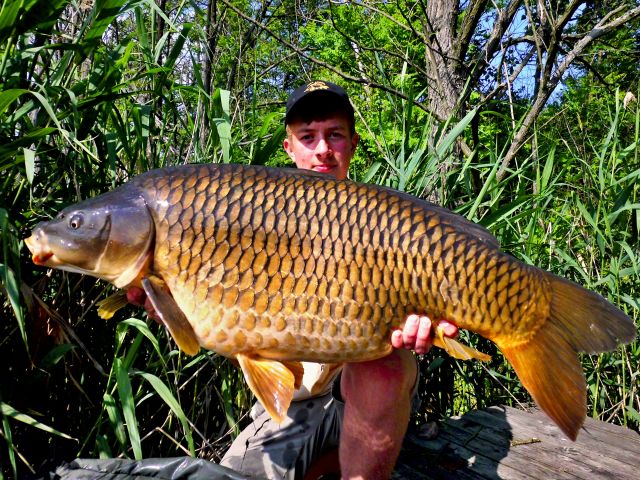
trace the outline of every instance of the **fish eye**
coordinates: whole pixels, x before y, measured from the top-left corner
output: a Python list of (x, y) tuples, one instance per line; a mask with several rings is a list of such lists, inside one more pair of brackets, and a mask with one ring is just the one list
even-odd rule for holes
[(78, 229), (82, 226), (83, 222), (83, 216), (79, 214), (74, 214), (69, 220), (69, 227), (74, 230)]

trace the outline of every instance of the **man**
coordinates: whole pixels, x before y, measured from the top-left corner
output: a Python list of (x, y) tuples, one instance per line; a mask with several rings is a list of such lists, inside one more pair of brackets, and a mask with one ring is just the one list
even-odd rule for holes
[[(294, 398), (286, 420), (280, 425), (274, 423), (259, 405), (254, 406), (253, 421), (234, 442), (221, 463), (242, 473), (261, 478), (301, 478), (316, 458), (339, 445), (340, 472), (343, 478), (388, 478), (396, 462), (408, 424), (412, 403), (417, 387), (418, 372), (415, 357), (408, 349), (425, 354), (431, 346), (431, 321), (427, 316), (409, 315), (402, 330), (393, 331), (391, 342), (396, 349), (389, 356), (377, 360), (340, 366), (306, 363), (303, 385)], [(282, 147), (298, 167), (345, 179), (359, 140), (355, 127), (354, 110), (344, 89), (330, 82), (317, 81), (303, 85), (292, 93), (287, 103), (285, 123), (288, 131)], [(454, 336), (458, 333), (455, 325), (442, 321), (446, 336)], [(340, 370), (342, 375), (333, 383)]]

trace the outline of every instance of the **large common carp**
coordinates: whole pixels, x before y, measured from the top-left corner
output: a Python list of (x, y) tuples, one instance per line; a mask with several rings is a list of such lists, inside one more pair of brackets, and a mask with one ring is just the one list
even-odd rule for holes
[(274, 418), (283, 419), (302, 370), (299, 361), (348, 362), (371, 360), (391, 353), (390, 332), (411, 313), (425, 313), (435, 318), (445, 318), (496, 343), (538, 405), (574, 440), (586, 416), (586, 385), (577, 353), (607, 351), (635, 338), (635, 325), (624, 313), (603, 298), (571, 282), (522, 263), (500, 251), (497, 240), (483, 228), (426, 201), (382, 187), (337, 180), (325, 175), (260, 167), (209, 164), (164, 168), (140, 175), (115, 190), (64, 209), (54, 220), (38, 225), (26, 242), (36, 264), (97, 276), (121, 288), (142, 286), (179, 347), (188, 354), (195, 354), (201, 346), (238, 360), (251, 389)]

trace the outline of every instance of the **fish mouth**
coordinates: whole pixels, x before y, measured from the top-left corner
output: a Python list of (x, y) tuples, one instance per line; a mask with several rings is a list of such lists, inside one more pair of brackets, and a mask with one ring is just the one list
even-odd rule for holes
[(32, 255), (32, 261), (37, 265), (46, 265), (47, 260), (48, 260), (53, 256), (53, 252), (47, 252), (43, 254), (36, 254)]
[(46, 244), (46, 242), (42, 242), (39, 234), (35, 234), (25, 239), (25, 243), (27, 247), (32, 254), (32, 260), (34, 264), (44, 266), (55, 254), (50, 250)]

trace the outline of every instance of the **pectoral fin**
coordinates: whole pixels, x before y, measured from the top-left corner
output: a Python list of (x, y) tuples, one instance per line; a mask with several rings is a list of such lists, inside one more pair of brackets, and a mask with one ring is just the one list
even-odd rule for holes
[(277, 423), (281, 423), (285, 418), (296, 387), (300, 385), (304, 370), (300, 362), (283, 362), (242, 354), (237, 354), (237, 358), (249, 387), (269, 414)]
[(142, 280), (142, 285), (156, 312), (165, 326), (167, 327), (172, 337), (182, 351), (189, 355), (195, 355), (199, 350), (200, 346), (194, 331), (183, 312), (180, 309), (171, 295), (164, 281), (158, 277), (150, 276)]
[(121, 290), (96, 303), (96, 305), (98, 308), (98, 315), (102, 318), (106, 320), (112, 318), (115, 313), (122, 308), (128, 303), (125, 291)]
[(464, 360), (476, 359), (482, 361), (489, 361), (491, 357), (471, 347), (465, 345), (452, 338), (445, 336), (443, 330), (438, 326), (436, 326), (436, 332), (433, 343), (437, 347), (444, 349), (448, 354), (454, 358)]

